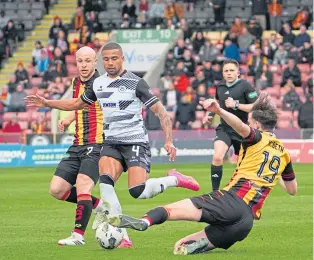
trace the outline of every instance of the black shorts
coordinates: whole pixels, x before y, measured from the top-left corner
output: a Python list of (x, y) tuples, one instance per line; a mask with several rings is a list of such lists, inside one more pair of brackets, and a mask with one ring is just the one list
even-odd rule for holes
[(231, 129), (227, 129), (222, 126), (223, 125), (218, 125), (218, 126), (216, 129), (216, 136), (214, 141), (220, 140), (227, 144), (227, 145), (230, 149), (231, 144), (234, 148), (235, 154), (238, 155), (240, 150), (242, 139), (235, 131)]
[(144, 143), (132, 145), (126, 144), (111, 144), (104, 142), (100, 157), (106, 156), (114, 158), (120, 162), (122, 166), (124, 171), (127, 171), (129, 167), (138, 166), (144, 168), (148, 173), (150, 172), (151, 160), (151, 153), (150, 149), (149, 144)]
[(65, 157), (61, 161), (58, 166), (54, 174), (62, 178), (72, 185), (76, 184), (76, 178), (79, 173), (84, 174), (90, 177), (94, 182), (96, 184), (98, 180), (99, 176), (99, 168), (98, 163), (99, 161), (102, 144), (93, 144), (89, 145), (77, 145), (79, 146), (72, 145), (68, 150)]
[(229, 191), (221, 191), (217, 191), (197, 197), (190, 198), (192, 202), (198, 209), (202, 209), (202, 215), (200, 221), (210, 224), (205, 228), (205, 232), (210, 242), (217, 248), (227, 249), (237, 242), (242, 240), (247, 237), (253, 226), (254, 217), (250, 207), (241, 199), (235, 194)]

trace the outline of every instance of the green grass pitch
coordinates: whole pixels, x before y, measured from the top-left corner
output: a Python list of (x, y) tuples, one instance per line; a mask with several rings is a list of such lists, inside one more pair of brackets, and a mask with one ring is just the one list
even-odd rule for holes
[[(76, 260), (115, 259), (141, 260), (177, 259), (181, 257), (172, 255), (172, 247), (177, 240), (188, 234), (201, 230), (204, 225), (199, 223), (177, 222), (169, 222), (164, 225), (154, 227), (145, 232), (128, 231), (134, 243), (133, 249), (119, 249), (107, 251), (100, 248), (94, 237), (94, 233), (91, 229), (91, 220), (86, 233), (86, 245), (79, 247), (60, 247), (56, 245), (58, 240), (69, 236), (74, 222), (75, 205), (56, 200), (48, 194), (49, 183), (55, 168), (15, 168), (13, 169), (0, 169), (0, 259), (39, 260), (57, 259)], [(313, 166), (309, 164), (295, 164), (294, 166), (298, 182), (298, 194), (294, 197), (285, 194), (279, 186), (272, 191), (264, 206), (261, 220), (255, 222), (254, 227), (247, 239), (236, 244), (227, 251), (217, 250), (201, 255), (184, 257), (184, 259), (206, 259), (225, 260), (266, 259), (275, 260), (284, 259), (303, 260), (312, 259), (313, 241), (312, 211), (313, 207)], [(201, 191), (196, 193), (182, 189), (173, 188), (155, 198), (148, 200), (135, 200), (129, 194), (127, 188), (127, 176), (123, 175), (116, 186), (116, 190), (121, 201), (124, 213), (140, 217), (148, 210), (156, 206), (165, 204), (195, 195), (208, 192), (210, 188), (209, 175), (209, 165), (202, 164), (173, 165), (187, 175), (194, 175), (201, 185)], [(151, 177), (164, 176), (170, 165), (153, 165)], [(226, 164), (224, 168), (224, 177), (222, 183), (226, 184), (231, 175), (234, 165)], [(99, 195), (98, 187), (95, 187), (94, 194)]]

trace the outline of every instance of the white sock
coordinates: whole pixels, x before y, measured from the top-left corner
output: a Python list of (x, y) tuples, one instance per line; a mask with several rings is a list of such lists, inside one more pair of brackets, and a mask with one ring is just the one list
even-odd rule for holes
[(146, 218), (144, 218), (140, 219), (147, 223), (148, 226), (151, 226), (150, 220), (149, 222)]
[(102, 199), (101, 198), (97, 206), (94, 210), (96, 213), (101, 212), (104, 210), (104, 204)]
[(177, 178), (174, 176), (166, 176), (168, 177), (154, 178), (148, 179), (145, 183), (145, 188), (143, 192), (139, 197), (139, 199), (145, 199), (154, 197), (170, 187), (176, 187), (177, 185)]
[[(109, 204), (109, 215), (113, 215), (122, 214), (122, 208), (120, 203), (113, 186), (108, 184), (101, 183), (99, 184), (100, 188), (101, 200), (104, 201)], [(124, 229), (122, 229), (123, 234), (125, 239), (130, 240), (126, 230)]]

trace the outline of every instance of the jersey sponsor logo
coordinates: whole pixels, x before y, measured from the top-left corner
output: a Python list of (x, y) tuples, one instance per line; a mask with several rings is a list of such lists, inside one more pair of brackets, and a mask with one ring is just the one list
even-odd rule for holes
[(258, 93), (255, 91), (248, 94), (249, 99), (250, 98), (254, 98), (258, 96)]
[(110, 103), (102, 103), (103, 108), (104, 107), (111, 108), (115, 108), (117, 104), (118, 103), (112, 102), (108, 102)]
[(229, 91), (227, 91), (223, 94), (229, 94)]
[(118, 91), (122, 93), (126, 91), (127, 88), (124, 86), (120, 86), (118, 89)]

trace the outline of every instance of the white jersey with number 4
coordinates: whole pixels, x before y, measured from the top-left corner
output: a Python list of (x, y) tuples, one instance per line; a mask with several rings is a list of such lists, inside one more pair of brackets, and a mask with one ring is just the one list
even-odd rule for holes
[(104, 122), (104, 126), (105, 142), (115, 144), (126, 144), (147, 143), (149, 142), (146, 128), (145, 129), (142, 113), (143, 104), (148, 108), (159, 101), (157, 97), (153, 95), (147, 83), (142, 79), (131, 72), (125, 71), (118, 77), (113, 79), (109, 77), (107, 73), (95, 79), (93, 83), (93, 89), (87, 89), (80, 98), (86, 103), (91, 104), (97, 100), (103, 112)]

